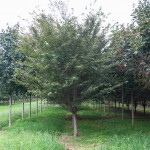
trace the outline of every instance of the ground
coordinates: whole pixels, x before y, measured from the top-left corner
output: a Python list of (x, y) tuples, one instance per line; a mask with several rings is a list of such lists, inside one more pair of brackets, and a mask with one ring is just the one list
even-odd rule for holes
[[(121, 121), (121, 109), (117, 107), (117, 112), (115, 117), (115, 112), (113, 106), (111, 109), (109, 115), (108, 107), (105, 113), (102, 106), (100, 110), (87, 105), (82, 107), (78, 114), (78, 123), (79, 137), (74, 139), (73, 135), (72, 122), (70, 113), (66, 111), (58, 105), (49, 107), (42, 112), (37, 115), (35, 109), (33, 109), (32, 119), (29, 119), (28, 104), (25, 105), (25, 118), (23, 121), (21, 118), (21, 105), (16, 103), (16, 106), (13, 106), (13, 120), (12, 127), (8, 128), (8, 107), (0, 106), (0, 113), (0, 123), (1, 127), (0, 132), (0, 145), (1, 149), (29, 150), (35, 149), (36, 150), (99, 150), (146, 150), (150, 150), (150, 128), (149, 124), (150, 122), (149, 117), (150, 119), (149, 111), (147, 111), (147, 115), (145, 116), (138, 112), (135, 117), (135, 124), (133, 128), (131, 125), (131, 112), (125, 110), (125, 119)], [(33, 102), (33, 107), (36, 106)]]

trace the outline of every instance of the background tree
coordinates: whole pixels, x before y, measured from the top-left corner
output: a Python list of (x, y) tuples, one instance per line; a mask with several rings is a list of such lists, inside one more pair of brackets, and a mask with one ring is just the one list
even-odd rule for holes
[(150, 11), (149, 13), (150, 7), (150, 1), (148, 0), (140, 0), (138, 4), (137, 8), (134, 8), (133, 15), (132, 13), (134, 23), (138, 24), (135, 32), (137, 32), (139, 36), (139, 38), (140, 44), (136, 46), (138, 46), (138, 63), (137, 61), (138, 69), (138, 78), (140, 82), (141, 83), (146, 87), (144, 88), (149, 88), (150, 86)]
[(1, 34), (0, 35), (0, 46), (2, 55), (1, 56), (0, 72), (0, 76), (1, 88), (2, 89), (4, 93), (6, 93), (9, 98), (9, 104), (10, 108), (9, 117), (9, 126), (11, 126), (11, 114), (12, 96), (13, 92), (17, 89), (17, 86), (13, 79), (14, 79), (15, 73), (15, 67), (17, 66), (16, 61), (17, 60), (19, 59), (19, 55), (16, 50), (17, 50), (18, 38), (18, 25), (17, 25), (13, 27), (9, 27), (5, 30), (2, 30)]

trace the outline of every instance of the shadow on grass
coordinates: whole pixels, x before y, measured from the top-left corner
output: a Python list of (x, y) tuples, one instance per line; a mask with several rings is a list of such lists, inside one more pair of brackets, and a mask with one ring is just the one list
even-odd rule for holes
[[(105, 143), (111, 141), (113, 137), (122, 138), (134, 135), (140, 136), (141, 134), (144, 135), (150, 131), (149, 122), (147, 121), (136, 121), (134, 127), (131, 126), (131, 119), (126, 119), (122, 121), (121, 118), (114, 118), (114, 116), (109, 116), (105, 115), (101, 112), (88, 108), (82, 108), (78, 113), (78, 124), (79, 136), (77, 139), (73, 139), (73, 142), (82, 144), (86, 146), (86, 144), (92, 144), (99, 143), (97, 144)], [(54, 108), (49, 108), (38, 115), (33, 115), (33, 116), (30, 120), (27, 116), (24, 120), (20, 119), (16, 119), (12, 127), (11, 128), (5, 127), (6, 130), (10, 130), (15, 131), (15, 135), (16, 135), (21, 132), (23, 132), (44, 133), (46, 132), (52, 135), (57, 135), (59, 136), (63, 134), (71, 135), (71, 137), (73, 133), (72, 122), (72, 117), (70, 113), (66, 112), (63, 108), (57, 107), (52, 107)]]
[[(131, 122), (131, 117), (126, 118), (123, 120), (121, 120), (121, 116), (117, 113), (117, 117), (116, 119), (113, 112), (112, 114), (112, 111), (110, 116), (108, 116), (108, 111), (106, 116), (103, 112), (96, 111), (92, 109), (88, 108), (84, 109), (82, 107), (82, 110), (78, 112), (78, 124), (79, 136), (77, 139), (73, 140), (79, 144), (88, 144), (103, 143), (111, 141), (113, 137), (121, 138), (125, 138), (134, 136), (135, 138), (135, 135), (140, 136), (142, 132), (143, 136), (150, 131), (149, 121), (147, 120), (136, 120), (135, 123), (134, 127), (132, 127)], [(66, 132), (70, 135), (72, 135), (72, 131), (71, 114), (68, 114), (65, 118), (65, 119), (67, 123)]]
[(15, 132), (27, 131), (34, 132), (41, 132), (41, 133), (45, 132), (59, 134), (63, 132), (64, 132), (65, 126), (65, 122), (64, 117), (66, 112), (61, 108), (57, 108), (53, 107), (55, 108), (49, 108), (41, 113), (42, 114), (35, 115), (34, 114), (30, 120), (26, 115), (26, 119), (18, 119), (17, 115), (16, 118), (16, 119), (11, 128), (7, 127), (6, 127), (3, 129), (10, 130), (15, 130)]

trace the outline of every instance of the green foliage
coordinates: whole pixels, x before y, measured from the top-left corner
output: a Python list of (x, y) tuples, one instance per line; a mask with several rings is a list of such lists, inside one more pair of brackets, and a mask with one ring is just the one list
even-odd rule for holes
[[(149, 49), (150, 49), (149, 43), (150, 39), (149, 40), (150, 16), (150, 5), (149, 1), (145, 0), (141, 1), (140, 0), (136, 9), (135, 7), (132, 15), (133, 17), (133, 23), (129, 25), (128, 24), (126, 28), (124, 25), (120, 25), (116, 24), (113, 29), (112, 32), (110, 46), (110, 51), (114, 52), (113, 58), (115, 63), (114, 62), (114, 66), (112, 66), (112, 70), (111, 74), (112, 74), (116, 84), (120, 85), (124, 84), (125, 91), (124, 92), (125, 102), (126, 100), (127, 104), (130, 98), (130, 94), (131, 90), (133, 90), (135, 102), (135, 106), (137, 102), (138, 101), (142, 101), (145, 99), (149, 99), (149, 95), (145, 93), (149, 90), (149, 81), (150, 77), (149, 70), (150, 66), (148, 65), (150, 64), (149, 60), (150, 53)], [(119, 90), (119, 85), (114, 92), (121, 98), (121, 87), (120, 86), (120, 90)], [(114, 95), (113, 93), (110, 95)]]
[(9, 94), (13, 94), (11, 93), (19, 91), (19, 87), (23, 89), (24, 88), (20, 85), (17, 85), (15, 81), (16, 77), (15, 71), (17, 67), (18, 68), (21, 69), (21, 67), (18, 63), (18, 61), (23, 61), (24, 58), (25, 57), (18, 52), (19, 40), (19, 27), (20, 26), (16, 25), (13, 27), (9, 27), (5, 30), (2, 30), (1, 34), (0, 32), (0, 45), (1, 53), (0, 70), (0, 81), (1, 89), (2, 93)]
[[(84, 22), (80, 23), (79, 19), (72, 14), (66, 14), (66, 17), (60, 15), (60, 19), (54, 18), (54, 16), (50, 14), (46, 16), (44, 13), (35, 16), (34, 19), (35, 23), (30, 27), (30, 34), (25, 35), (22, 41), (21, 51), (27, 56), (26, 60), (23, 64), (27, 69), (21, 75), (25, 84), (34, 84), (39, 91), (44, 91), (45, 95), (47, 95), (48, 99), (56, 102), (65, 106), (68, 110), (72, 112), (76, 112), (83, 101), (89, 98), (86, 94), (90, 92), (90, 90), (97, 82), (100, 78), (102, 73), (100, 70), (102, 69), (102, 64), (104, 60), (105, 50), (107, 44), (106, 35), (108, 28), (103, 26), (103, 22), (105, 17), (101, 10), (95, 12), (91, 9), (89, 13), (83, 17), (83, 21)], [(56, 9), (61, 12), (65, 12), (65, 6), (61, 3), (56, 3), (57, 5)], [(91, 98), (92, 98), (92, 94), (89, 94)], [(60, 5), (62, 7), (57, 7)]]
[(150, 52), (150, 4), (149, 0), (143, 0), (139, 1), (138, 7), (134, 9), (133, 16), (134, 21), (137, 25), (136, 33), (137, 31), (140, 37), (140, 45), (136, 45), (138, 46), (138, 66), (139, 64), (138, 73), (138, 77), (141, 83), (147, 88), (149, 88), (150, 86)]
[(2, 87), (6, 87), (6, 91), (9, 93), (12, 93), (14, 83), (15, 82), (11, 81), (14, 74), (15, 58), (15, 54), (17, 38), (17, 31), (14, 27), (14, 29), (12, 29), (8, 27), (8, 29), (7, 30), (2, 32), (0, 38), (1, 38), (0, 40), (0, 44), (2, 52), (2, 57), (0, 74), (1, 80), (0, 78), (1, 84), (4, 86)]

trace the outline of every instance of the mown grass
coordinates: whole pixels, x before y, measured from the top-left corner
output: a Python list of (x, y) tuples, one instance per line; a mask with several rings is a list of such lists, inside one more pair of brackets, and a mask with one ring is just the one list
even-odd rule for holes
[(0, 132), (0, 150), (64, 150), (64, 145), (60, 144), (59, 137), (60, 133), (64, 131), (65, 121), (63, 116), (66, 112), (61, 108), (56, 108), (50, 109), (45, 110), (43, 113), (37, 115), (33, 115), (33, 116), (30, 120), (27, 116), (25, 120), (20, 119), (19, 114), (15, 114), (13, 117), (15, 121), (13, 123), (12, 127), (8, 127), (7, 125), (4, 126)]
[[(126, 114), (126, 118), (122, 121), (119, 113), (117, 110), (117, 117), (114, 116), (114, 111), (111, 110), (110, 116), (107, 108), (105, 114), (102, 108), (100, 111), (99, 111), (87, 106), (82, 107), (78, 114), (78, 123), (79, 137), (75, 139), (72, 135), (73, 135), (72, 122), (71, 118), (71, 114), (67, 112), (62, 108), (58, 106), (54, 106), (45, 110), (40, 114), (32, 116), (32, 119), (29, 119), (27, 114), (26, 119), (22, 120), (20, 116), (15, 115), (13, 125), (10, 129), (7, 125), (3, 126), (2, 131), (0, 131), (0, 149), (5, 150), (60, 150), (67, 149), (62, 144), (62, 136), (67, 136), (70, 138), (65, 142), (71, 143), (68, 148), (74, 147), (78, 150), (81, 148), (87, 150), (150, 150), (150, 120), (144, 119), (145, 118), (136, 119), (134, 127), (131, 126), (131, 117)], [(19, 106), (16, 106), (19, 111)]]
[(0, 138), (0, 149), (3, 150), (62, 150), (64, 149), (62, 145), (59, 144), (58, 140), (55, 136), (55, 135), (50, 134), (46, 132), (44, 133), (39, 132), (35, 133), (27, 131), (23, 131), (17, 134), (15, 133), (17, 132), (11, 132), (8, 134), (1, 137)]
[[(129, 115), (125, 120), (121, 121), (121, 117), (118, 113), (116, 118), (114, 117), (114, 113), (111, 112), (112, 116), (109, 116), (107, 111), (105, 114), (101, 112), (96, 111), (92, 109), (84, 109), (78, 113), (78, 119), (79, 136), (77, 139), (71, 138), (71, 142), (75, 144), (77, 147), (81, 147), (86, 149), (89, 150), (149, 150), (150, 148), (150, 128), (149, 123), (150, 125), (150, 120), (144, 120), (144, 117), (142, 120), (138, 119), (135, 120), (135, 124), (133, 128), (131, 125), (131, 120)], [(71, 126), (68, 122), (68, 129), (67, 133), (72, 136), (71, 127)]]
[[(8, 125), (8, 121), (9, 107), (10, 106), (6, 105), (4, 106), (0, 106), (0, 129), (3, 127)], [(12, 123), (16, 121), (17, 119), (21, 118), (22, 108), (22, 104), (20, 103), (18, 104), (12, 105)], [(28, 117), (29, 115), (29, 103), (25, 103), (25, 117)], [(36, 114), (36, 102), (32, 102), (32, 114)]]

